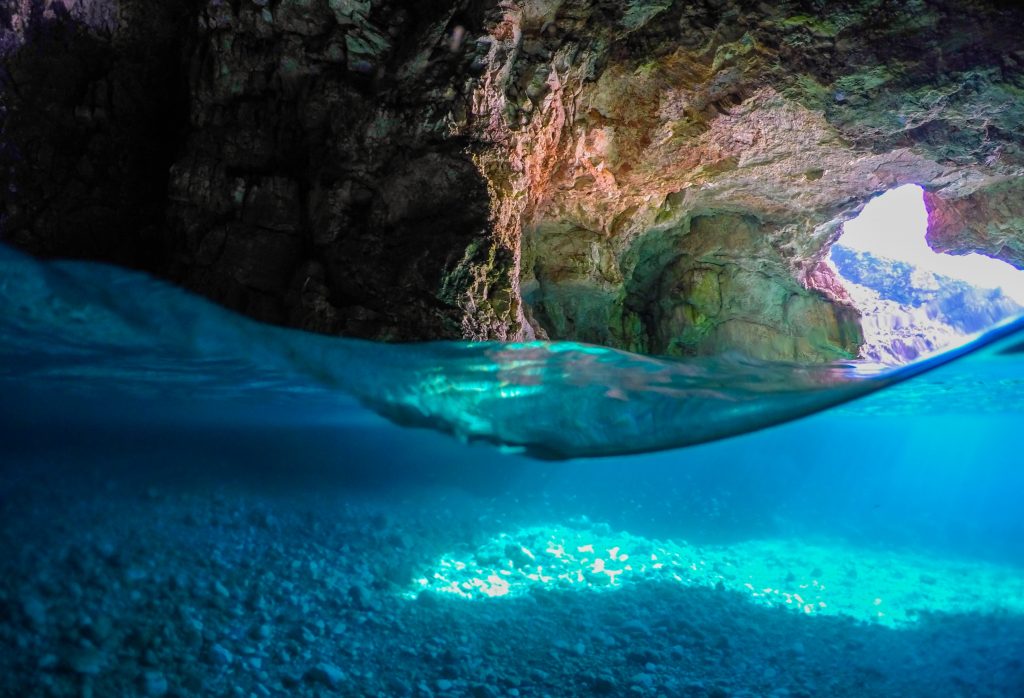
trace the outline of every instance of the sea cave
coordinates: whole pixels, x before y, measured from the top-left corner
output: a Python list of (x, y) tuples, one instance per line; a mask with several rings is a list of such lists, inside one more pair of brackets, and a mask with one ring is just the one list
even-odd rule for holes
[(1010, 0), (116, 0), (0, 0), (0, 641), (0, 695), (29, 696), (765, 697), (1024, 696), (1024, 476), (1014, 435), (1024, 421), (1024, 7)]

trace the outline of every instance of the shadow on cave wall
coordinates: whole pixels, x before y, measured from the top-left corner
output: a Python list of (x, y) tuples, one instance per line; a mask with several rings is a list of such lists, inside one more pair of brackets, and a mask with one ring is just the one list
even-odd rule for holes
[(180, 142), (180, 126), (188, 100), (179, 59), (195, 4), (173, 0), (149, 3), (145, 14), (123, 7), (121, 19), (137, 24), (130, 30), (117, 29), (118, 6), (113, 2), (70, 3), (74, 13), (59, 1), (11, 0), (0, 5), (3, 62), (0, 71), (0, 168), (7, 183), (0, 195), (0, 239), (39, 255), (86, 258), (155, 270), (162, 255), (154, 236), (165, 209), (167, 169)]
[(11, 184), (1, 193), (0, 239), (38, 255), (87, 258), (140, 268), (170, 279), (256, 319), (317, 331), (385, 339), (457, 338), (466, 334), (464, 300), (469, 286), (510, 285), (511, 254), (488, 245), (490, 211), (486, 185), (472, 163), (465, 140), (455, 137), (472, 77), (475, 45), (454, 46), (449, 39), (457, 25), (477, 31), (484, 21), (484, 2), (434, 0), (406, 8), (368, 3), (278, 3), (269, 9), (250, 4), (168, 0), (94, 0), (69, 4), (39, 0), (0, 0), (4, 45), (0, 166)]
[(457, 25), (479, 34), (484, 14), (465, 3), (432, 2), (406, 7), (350, 3), (333, 10), (325, 3), (303, 7), (298, 3), (278, 5), (270, 23), (257, 11), (207, 7), (189, 69), (193, 94), (188, 144), (172, 169), (168, 237), (176, 255), (171, 277), (254, 318), (322, 332), (395, 340), (462, 337), (465, 293), (474, 280), (473, 267), (511, 265), (511, 259), (493, 259), (488, 244), (490, 207), (486, 185), (467, 154), (468, 142), (458, 136), (461, 101), (468, 98), (474, 54), (466, 45), (453, 50), (449, 38)]

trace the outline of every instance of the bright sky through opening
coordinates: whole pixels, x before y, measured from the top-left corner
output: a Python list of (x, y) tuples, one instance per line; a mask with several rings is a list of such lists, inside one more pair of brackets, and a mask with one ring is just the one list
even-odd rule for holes
[(929, 272), (961, 280), (980, 288), (999, 288), (1019, 304), (1024, 305), (1024, 272), (1005, 262), (978, 254), (954, 255), (936, 253), (926, 243), (927, 214), (923, 199), (923, 191), (920, 186), (911, 184), (888, 191), (869, 202), (857, 218), (846, 223), (839, 244), (847, 247), (904, 262)]

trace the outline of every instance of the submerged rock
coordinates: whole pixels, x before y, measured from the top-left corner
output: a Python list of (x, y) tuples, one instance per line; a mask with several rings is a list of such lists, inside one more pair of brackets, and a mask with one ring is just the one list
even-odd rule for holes
[(94, 675), (99, 674), (103, 667), (106, 660), (102, 652), (92, 647), (81, 647), (71, 650), (68, 654), (66, 660), (67, 667), (72, 671), (78, 674), (85, 675)]
[(36, 596), (31, 595), (23, 598), (21, 602), (21, 608), (28, 625), (33, 628), (40, 628), (46, 624), (48, 616), (46, 605), (41, 599)]
[(608, 674), (601, 674), (592, 679), (591, 686), (595, 695), (614, 695), (618, 694), (620, 689), (614, 677)]
[(145, 671), (142, 676), (142, 686), (144, 691), (147, 696), (157, 697), (166, 695), (169, 689), (168, 681), (162, 673), (157, 671)]
[(231, 652), (220, 644), (214, 644), (210, 649), (208, 653), (208, 658), (209, 662), (217, 666), (226, 666), (231, 664), (233, 660), (233, 656)]
[(332, 664), (325, 662), (321, 662), (306, 672), (305, 679), (310, 682), (317, 683), (333, 688), (336, 688), (344, 682), (346, 676), (343, 670)]

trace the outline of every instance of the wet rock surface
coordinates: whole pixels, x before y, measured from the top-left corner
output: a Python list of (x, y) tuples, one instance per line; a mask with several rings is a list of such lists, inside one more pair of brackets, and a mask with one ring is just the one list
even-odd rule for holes
[(1015, 3), (988, 1), (785, 3), (568, 0), (439, 0), (412, 5), (366, 0), (165, 3), (160, 0), (91, 0), (59, 5), (35, 0), (4, 3), (3, 165), (11, 184), (3, 196), (2, 238), (41, 254), (99, 258), (147, 268), (256, 318), (322, 332), (377, 338), (578, 339), (662, 354), (704, 354), (734, 347), (764, 358), (828, 359), (853, 354), (862, 340), (854, 310), (820, 263), (840, 229), (873, 195), (911, 181), (928, 189), (932, 245), (951, 251), (978, 250), (1021, 264), (1022, 230), (1017, 180), (1024, 168), (1024, 50), (1019, 31), (1024, 15)]
[(0, 655), (0, 693), (23, 696), (136, 695), (157, 696), (244, 695), (359, 696), (855, 696), (1011, 696), (1022, 680), (1019, 619), (1005, 616), (924, 617), (916, 627), (902, 630), (755, 606), (736, 593), (668, 584), (639, 584), (614, 592), (543, 590), (517, 598), (471, 601), (414, 591), (413, 577), (449, 546), (469, 548), (497, 532), (541, 515), (527, 506), (510, 510), (507, 498), (489, 499), (446, 490), (390, 495), (388, 503), (344, 492), (294, 497), (176, 484), (147, 485), (136, 477), (72, 474), (40, 466), (35, 472), (61, 479), (6, 478), (0, 514), (0, 635), (7, 650)]
[(928, 239), (930, 245), (938, 251), (954, 254), (967, 254), (975, 252), (1007, 261), (1019, 268), (1024, 268), (1024, 244), (1019, 233), (1024, 223), (1024, 191), (1018, 178), (995, 183), (962, 198), (947, 200), (935, 194), (926, 193), (925, 200), (929, 216)]

